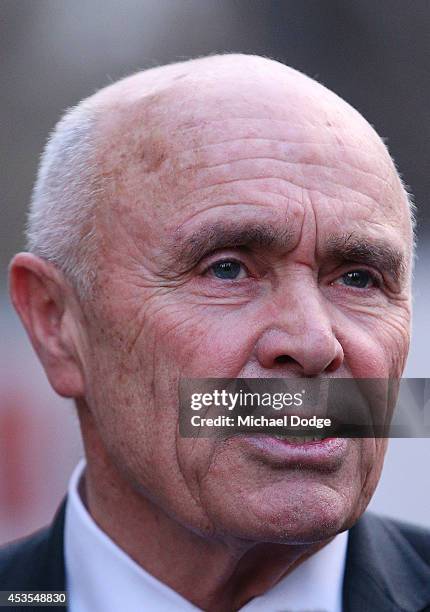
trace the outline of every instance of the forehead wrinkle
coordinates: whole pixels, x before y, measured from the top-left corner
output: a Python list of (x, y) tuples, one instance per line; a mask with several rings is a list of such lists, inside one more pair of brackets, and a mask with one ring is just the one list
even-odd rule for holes
[[(213, 181), (208, 184), (195, 187), (187, 191), (175, 200), (177, 205), (185, 206), (190, 197), (195, 201), (209, 196), (213, 190), (216, 195), (221, 187), (229, 187), (237, 185), (241, 186), (248, 185), (249, 188), (260, 185), (261, 188), (271, 185), (276, 193), (283, 196), (289, 200), (296, 199), (303, 204), (303, 194), (316, 194), (335, 201), (345, 203), (345, 197), (340, 197), (336, 188), (339, 187), (351, 194), (352, 198), (346, 202), (350, 204), (355, 203), (360, 206), (364, 203), (357, 200), (357, 195), (373, 208), (379, 209), (380, 203), (372, 197), (356, 188), (352, 188), (345, 184), (332, 181), (331, 183), (335, 188), (335, 193), (331, 193), (325, 189), (328, 185), (313, 187), (296, 179), (296, 177), (277, 176), (255, 176), (247, 178), (236, 178)], [(292, 191), (298, 190), (298, 195), (295, 199)]]
[[(173, 162), (181, 187), (182, 194), (178, 193), (179, 200), (186, 199), (194, 191), (199, 191), (210, 188), (221, 187), (235, 182), (265, 179), (273, 179), (293, 184), (302, 189), (316, 189), (329, 196), (338, 195), (338, 187), (348, 190), (352, 196), (357, 193), (380, 206), (382, 202), (388, 206), (393, 199), (397, 201), (397, 191), (395, 181), (389, 180), (391, 170), (386, 163), (372, 156), (365, 160), (346, 155), (343, 148), (332, 145), (331, 154), (313, 144), (308, 147), (277, 140), (275, 148), (261, 139), (256, 147), (255, 142), (251, 140), (243, 144), (240, 139), (234, 139), (231, 146), (224, 150), (222, 144), (210, 145), (210, 150), (205, 146), (187, 149), (174, 154)], [(376, 172), (383, 167), (385, 172)], [(330, 182), (336, 191), (329, 187)], [(385, 197), (381, 199), (382, 192)]]
[[(390, 191), (396, 192), (395, 182), (389, 179), (392, 171), (387, 162), (374, 155), (354, 155), (351, 150), (345, 152), (345, 147), (330, 143), (322, 148), (318, 142), (309, 145), (292, 143), (281, 139), (264, 140), (247, 139), (244, 143), (242, 139), (230, 139), (227, 145), (215, 143), (182, 151), (174, 156), (175, 160), (174, 166), (177, 172), (183, 175), (185, 185), (189, 176), (193, 182), (193, 188), (220, 183), (216, 180), (211, 182), (211, 177), (226, 176), (231, 180), (237, 178), (284, 178), (298, 185), (300, 176), (315, 170), (320, 176), (321, 184), (328, 180), (347, 187), (358, 184), (360, 192), (377, 200), (383, 189), (384, 194)], [(300, 180), (300, 187), (312, 186), (304, 183)]]
[[(332, 134), (327, 138), (327, 129), (319, 129), (319, 137), (312, 140), (307, 138), (309, 134), (304, 134), (302, 139), (293, 139), (286, 133), (280, 133), (276, 136), (268, 136), (261, 131), (260, 136), (237, 133), (226, 138), (223, 134), (212, 140), (211, 133), (201, 130), (200, 142), (192, 141), (192, 146), (188, 146), (180, 140), (180, 132), (177, 139), (178, 146), (172, 150), (177, 156), (181, 156), (188, 163), (196, 159), (216, 157), (219, 151), (227, 152), (233, 154), (243, 147), (252, 150), (265, 150), (291, 154), (295, 153), (295, 157), (307, 157), (326, 156), (331, 150), (333, 158), (341, 155), (344, 160), (346, 155), (349, 161), (361, 161), (364, 167), (373, 168), (377, 159), (388, 171), (393, 169), (391, 160), (387, 160), (386, 156), (382, 157), (379, 151), (371, 153), (368, 147), (366, 150), (345, 140), (341, 141)], [(231, 128), (230, 134), (234, 133)]]
[[(289, 117), (279, 120), (256, 117), (242, 121), (226, 116), (222, 120), (212, 121), (203, 118), (194, 126), (192, 137), (177, 122), (175, 134), (175, 139), (172, 143), (172, 151), (185, 156), (189, 153), (199, 154), (219, 145), (226, 145), (233, 146), (236, 141), (248, 144), (266, 143), (269, 145), (278, 143), (288, 145), (292, 147), (296, 144), (302, 146), (332, 147), (336, 151), (343, 150), (360, 153), (361, 160), (370, 157), (369, 150), (373, 151), (372, 159), (379, 158), (384, 161), (386, 165), (392, 168), (391, 160), (382, 142), (375, 142), (369, 143), (369, 138), (364, 138), (362, 131), (358, 133), (352, 129), (327, 127), (324, 123), (314, 125), (293, 123), (293, 119)], [(216, 124), (217, 129), (212, 129), (212, 124)]]
[(258, 210), (260, 217), (255, 217), (254, 223), (260, 223), (271, 214), (274, 210), (277, 212), (288, 211), (291, 204), (302, 207), (303, 201), (299, 199), (281, 194), (267, 189), (261, 192), (254, 190), (250, 193), (243, 192), (239, 193), (215, 194), (207, 199), (205, 206), (194, 210), (190, 213), (188, 210), (192, 205), (194, 201), (184, 202), (181, 207), (177, 207), (175, 212), (181, 215), (187, 210), (187, 223), (181, 223), (176, 231), (176, 235), (180, 235), (184, 226), (202, 215), (212, 214), (215, 209), (221, 208), (233, 213), (237, 218), (243, 211), (248, 212), (250, 206), (252, 211)]
[[(293, 161), (285, 158), (266, 155), (267, 156), (255, 156), (241, 157), (218, 163), (184, 167), (180, 170), (182, 173), (193, 172), (200, 170), (211, 170), (227, 168), (243, 162), (261, 162), (265, 161), (285, 164), (291, 166), (310, 168), (325, 169), (330, 172), (335, 171), (342, 172), (343, 169), (326, 163), (319, 163), (310, 161), (302, 160)], [(392, 189), (392, 186), (386, 178), (383, 178), (369, 171), (363, 170), (360, 167), (346, 166), (346, 168), (364, 176), (367, 180), (375, 180), (380, 183), (386, 188)], [(254, 178), (266, 178), (265, 176)], [(278, 178), (280, 177), (266, 177), (268, 178)], [(345, 184), (337, 183), (343, 186)]]
[[(256, 128), (263, 128), (267, 135), (267, 139), (272, 139), (284, 138), (289, 141), (298, 143), (307, 142), (312, 143), (321, 141), (321, 128), (325, 128), (325, 133), (332, 141), (334, 132), (340, 137), (351, 137), (353, 130), (351, 125), (346, 126), (340, 125), (335, 126), (331, 123), (323, 120), (319, 122), (313, 121), (299, 122), (291, 115), (289, 107), (285, 105), (282, 118), (266, 117), (259, 115), (254, 115), (247, 117), (234, 116), (230, 115), (220, 118), (200, 117), (192, 122), (178, 123), (178, 129), (187, 136), (189, 132), (197, 135), (202, 132), (202, 127), (221, 126), (229, 134), (233, 129), (237, 130), (239, 138), (259, 138), (256, 132)], [(365, 136), (371, 136), (372, 142), (380, 151), (385, 150), (385, 146), (376, 133), (371, 132)], [(319, 137), (313, 141), (312, 136), (317, 133)], [(213, 129), (212, 133), (216, 136), (219, 132)], [(304, 132), (309, 140), (303, 140)], [(363, 133), (362, 128), (355, 136)], [(370, 131), (372, 126), (368, 125)], [(231, 140), (227, 137), (226, 141)], [(359, 146), (355, 147), (360, 150)]]
[[(285, 139), (280, 135), (277, 137), (237, 136), (215, 141), (192, 147), (178, 149), (175, 153), (180, 154), (183, 158), (191, 160), (197, 158), (201, 158), (202, 154), (206, 153), (213, 156), (213, 150), (219, 148), (225, 151), (234, 150), (241, 143), (245, 143), (250, 146), (255, 145), (258, 147), (266, 145), (272, 148), (278, 147), (301, 148), (306, 149), (309, 145), (309, 150), (314, 151), (315, 147), (324, 149), (329, 148), (333, 149), (333, 141), (322, 142), (321, 140), (299, 140)], [(370, 163), (375, 161), (375, 156), (357, 146), (344, 142), (337, 148), (337, 152), (346, 153), (344, 151), (359, 152), (361, 158), (366, 157)], [(388, 173), (392, 168), (391, 164), (388, 164), (386, 159), (381, 159), (382, 162), (386, 167)]]

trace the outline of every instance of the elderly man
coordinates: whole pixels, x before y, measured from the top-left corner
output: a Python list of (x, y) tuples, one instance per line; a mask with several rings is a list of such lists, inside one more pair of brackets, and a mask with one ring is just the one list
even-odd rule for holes
[(55, 391), (76, 401), (87, 459), (72, 476), (68, 495), (51, 528), (5, 550), (0, 558), (0, 582), (2, 590), (47, 590), (67, 588), (70, 612), (286, 610), (421, 610), (430, 605), (430, 538), (428, 532), (363, 514), (377, 484), (386, 448), (386, 439), (324, 439), (313, 443), (242, 435), (194, 440), (178, 435), (178, 388), (182, 378), (261, 378), (316, 377), (399, 378), (403, 370), (409, 343), (413, 232), (407, 195), (385, 146), (370, 125), (344, 101), (315, 81), (277, 62), (254, 56), (226, 55), (194, 60), (141, 72), (105, 88), (69, 111), (58, 125), (44, 153), (27, 223), (29, 252), (18, 254), (11, 263), (11, 297)]

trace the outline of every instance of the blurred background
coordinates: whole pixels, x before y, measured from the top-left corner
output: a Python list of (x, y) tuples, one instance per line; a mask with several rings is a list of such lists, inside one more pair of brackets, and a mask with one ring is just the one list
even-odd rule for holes
[[(48, 134), (64, 110), (101, 87), (129, 73), (164, 63), (216, 52), (241, 52), (262, 54), (285, 62), (320, 81), (356, 107), (385, 139), (418, 205), (418, 248), (414, 292), (415, 313), (412, 344), (406, 375), (413, 377), (430, 377), (428, 350), (430, 335), (429, 315), (430, 217), (428, 198), (430, 191), (430, 124), (428, 112), (430, 88), (430, 2), (426, 0), (303, 0), (19, 0), (1, 0), (0, 36), (2, 196), (0, 264), (0, 543), (25, 534), (49, 521), (66, 490), (68, 478), (82, 451), (72, 404), (53, 394), (7, 298), (7, 264), (13, 254), (22, 248), (25, 214), (39, 157)], [(430, 464), (430, 439), (391, 440), (382, 479), (370, 507), (379, 512), (430, 526), (430, 490), (427, 471)]]

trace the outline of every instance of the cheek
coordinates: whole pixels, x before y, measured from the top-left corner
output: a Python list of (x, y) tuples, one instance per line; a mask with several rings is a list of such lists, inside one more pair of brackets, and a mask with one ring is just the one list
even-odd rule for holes
[(152, 315), (149, 333), (152, 339), (151, 343), (157, 353), (164, 355), (164, 362), (177, 369), (181, 376), (201, 378), (210, 377), (237, 377), (248, 360), (253, 349), (258, 331), (255, 310), (251, 305), (227, 310), (211, 306), (195, 305), (186, 304), (182, 307), (173, 306), (162, 310), (158, 315)]
[(382, 315), (381, 318), (369, 320), (365, 326), (349, 321), (343, 321), (336, 332), (337, 337), (343, 348), (345, 359), (345, 364), (353, 377), (362, 378), (396, 378), (400, 376), (403, 370), (409, 346), (409, 333), (406, 323), (403, 327), (393, 328)]

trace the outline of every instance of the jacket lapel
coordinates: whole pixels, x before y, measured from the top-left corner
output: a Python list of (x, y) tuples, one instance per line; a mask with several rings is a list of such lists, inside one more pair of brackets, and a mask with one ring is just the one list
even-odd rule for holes
[(66, 500), (63, 501), (55, 516), (54, 520), (48, 530), (42, 555), (44, 554), (43, 565), (41, 568), (41, 573), (44, 572), (44, 578), (41, 574), (40, 579), (44, 581), (46, 585), (45, 590), (65, 590), (65, 574), (64, 551), (64, 529)]

